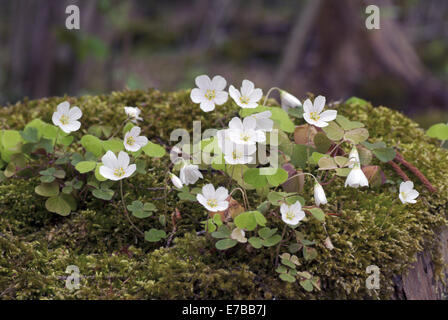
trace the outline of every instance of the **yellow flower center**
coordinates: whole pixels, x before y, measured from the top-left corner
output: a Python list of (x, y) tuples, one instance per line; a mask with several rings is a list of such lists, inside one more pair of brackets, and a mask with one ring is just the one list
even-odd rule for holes
[(207, 200), (207, 205), (212, 208), (214, 208), (218, 206), (217, 200), (215, 199), (211, 199)]
[(121, 166), (120, 168), (116, 168), (114, 171), (114, 175), (117, 177), (121, 177), (125, 175), (125, 171)]
[(63, 114), (60, 118), (60, 120), (61, 124), (65, 125), (69, 124), (69, 120), (68, 116), (64, 115)]
[(213, 100), (216, 96), (215, 90), (207, 90), (205, 94), (205, 96), (208, 100), (212, 101), (210, 100)]
[(286, 219), (287, 219), (291, 221), (293, 220), (295, 216), (294, 212), (290, 211), (289, 210), (286, 214)]
[(127, 144), (131, 146), (133, 146), (135, 142), (135, 141), (134, 137), (130, 136), (127, 138)]
[(239, 99), (242, 104), (247, 104), (251, 101), (250, 100), (249, 98), (245, 96), (241, 96)]
[(238, 155), (237, 155), (236, 151), (233, 151), (232, 155), (234, 160), (238, 159)]
[(250, 136), (246, 134), (242, 133), (240, 137), (242, 141), (246, 142), (250, 140)]
[(400, 192), (401, 195), (404, 201), (407, 197), (407, 196), (405, 192)]
[(318, 121), (320, 118), (319, 114), (316, 112), (311, 112), (310, 114), (310, 118), (315, 121)]

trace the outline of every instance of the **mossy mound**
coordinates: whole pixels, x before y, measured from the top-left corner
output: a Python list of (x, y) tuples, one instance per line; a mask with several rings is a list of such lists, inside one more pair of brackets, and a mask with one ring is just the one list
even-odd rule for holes
[[(173, 242), (168, 248), (165, 243), (150, 244), (139, 237), (129, 225), (118, 205), (117, 199), (107, 202), (89, 199), (67, 218), (47, 212), (44, 207), (44, 199), (33, 193), (38, 180), (10, 179), (0, 185), (0, 297), (20, 299), (38, 298), (45, 299), (270, 299), (337, 299), (370, 297), (389, 298), (393, 292), (393, 275), (404, 273), (424, 246), (434, 246), (432, 241), (439, 228), (447, 224), (446, 215), (448, 204), (448, 152), (439, 148), (415, 123), (398, 112), (382, 107), (374, 108), (368, 104), (354, 106), (342, 104), (336, 107), (341, 114), (365, 123), (370, 132), (370, 141), (382, 140), (398, 148), (406, 159), (419, 168), (439, 191), (431, 195), (415, 177), (415, 187), (422, 193), (416, 205), (404, 206), (398, 201), (396, 184), (386, 184), (376, 189), (360, 190), (344, 187), (342, 178), (326, 189), (331, 209), (342, 215), (327, 218), (326, 229), (336, 249), (330, 251), (323, 245), (327, 235), (322, 225), (311, 219), (299, 228), (308, 238), (317, 241), (318, 258), (311, 261), (302, 261), (303, 268), (322, 279), (322, 292), (307, 293), (297, 284), (288, 284), (281, 281), (275, 272), (273, 264), (275, 249), (250, 250), (241, 245), (225, 252), (214, 250), (214, 241), (198, 232), (206, 215), (200, 206), (192, 202), (178, 202), (175, 192), (169, 193), (167, 202), (170, 209), (178, 208), (182, 215)], [(0, 121), (3, 129), (22, 129), (26, 123), (37, 117), (49, 122), (57, 104), (66, 99), (83, 109), (82, 131), (94, 124), (106, 124), (117, 126), (124, 120), (123, 106), (140, 106), (143, 111), (143, 132), (154, 142), (168, 144), (170, 134), (173, 129), (186, 127), (191, 133), (193, 120), (202, 120), (202, 129), (222, 127), (238, 110), (229, 103), (206, 115), (190, 101), (188, 90), (168, 94), (150, 90), (115, 92), (109, 95), (42, 99), (31, 101), (26, 100), (11, 107), (0, 109)], [(152, 200), (163, 213), (164, 201), (159, 199), (163, 176), (169, 161), (168, 156), (151, 161), (152, 170), (144, 179), (140, 176), (126, 181), (127, 199)], [(72, 292), (65, 288), (65, 271), (68, 265), (78, 265), (82, 276), (80, 289)], [(365, 288), (366, 268), (371, 264), (381, 268), (381, 289), (371, 292)], [(159, 219), (136, 221), (141, 229), (147, 230), (156, 225), (160, 228)], [(399, 178), (386, 164), (380, 164), (389, 180), (398, 182)], [(217, 185), (222, 178), (205, 174), (206, 180)], [(312, 190), (305, 190), (305, 198), (310, 200)], [(166, 230), (172, 230), (168, 216)], [(251, 200), (258, 202), (254, 193)]]

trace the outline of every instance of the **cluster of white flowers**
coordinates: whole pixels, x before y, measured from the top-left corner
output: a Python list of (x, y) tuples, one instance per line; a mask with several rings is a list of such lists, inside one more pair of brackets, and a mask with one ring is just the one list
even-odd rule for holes
[[(118, 157), (110, 150), (101, 158), (102, 164), (99, 170), (100, 174), (105, 178), (110, 180), (117, 181), (131, 176), (136, 170), (136, 164), (130, 164), (130, 158), (127, 152), (120, 151)], [(57, 106), (57, 110), (52, 114), (52, 123), (57, 126), (66, 133), (70, 133), (79, 130), (82, 124), (78, 121), (82, 116), (82, 112), (77, 106), (71, 107), (69, 101), (64, 101)], [(138, 127), (133, 127), (130, 131), (125, 134), (123, 145), (126, 150), (132, 152), (136, 152), (146, 145), (148, 143), (148, 139), (144, 136), (140, 136), (141, 129)], [(133, 122), (144, 120), (140, 116), (141, 110), (135, 107), (124, 107), (125, 112), (131, 120)]]
[[(136, 164), (130, 164), (130, 158), (127, 152), (120, 151), (117, 157), (110, 149), (102, 158), (102, 165), (99, 169), (100, 174), (105, 178), (114, 181), (122, 180), (131, 176), (136, 170)], [(130, 152), (137, 152), (149, 142), (146, 136), (140, 136), (141, 131), (140, 127), (134, 126), (125, 134), (123, 143), (126, 150)], [(143, 120), (140, 116), (141, 110), (136, 107), (124, 107), (124, 110), (133, 123)]]
[[(265, 111), (253, 114), (242, 119), (238, 117), (231, 118), (227, 129), (219, 130), (216, 135), (218, 145), (222, 152), (226, 163), (232, 165), (253, 163), (257, 149), (257, 143), (264, 143), (266, 139), (266, 133), (273, 130), (274, 123), (271, 111)], [(211, 79), (206, 75), (200, 75), (195, 80), (197, 87), (192, 90), (190, 96), (193, 102), (199, 104), (201, 109), (205, 112), (213, 111), (216, 105), (222, 105), (227, 101), (229, 95), (239, 107), (251, 109), (258, 107), (263, 94), (261, 89), (255, 87), (254, 83), (248, 80), (243, 80), (240, 90), (236, 89), (232, 84), (226, 92), (227, 81), (221, 76), (217, 75)], [(301, 101), (290, 93), (276, 88), (272, 88), (280, 91), (281, 106), (287, 112), (292, 108), (303, 107), (303, 118), (308, 124), (321, 128), (328, 126), (337, 116), (337, 110), (328, 110), (324, 111), (326, 98), (318, 95), (313, 102), (307, 98), (302, 105)], [(136, 164), (130, 164), (130, 158), (127, 152), (120, 151), (117, 157), (110, 149), (101, 159), (102, 165), (99, 170), (100, 174), (105, 178), (116, 181), (129, 177), (136, 171)], [(230, 196), (228, 190), (223, 187), (216, 188), (211, 184), (207, 184), (202, 187), (202, 192), (196, 196), (198, 202), (211, 212), (223, 211), (228, 209)], [(78, 121), (82, 116), (82, 111), (76, 106), (70, 108), (69, 102), (65, 101), (58, 105), (52, 117), (52, 122), (67, 134), (79, 130), (82, 124)], [(357, 149), (354, 145), (349, 155), (349, 166), (350, 170), (345, 182), (345, 187), (349, 186), (355, 188), (369, 186), (369, 182), (361, 167), (360, 155)], [(169, 172), (169, 177), (176, 188), (180, 189), (187, 185), (192, 185), (204, 177), (198, 167), (182, 158), (179, 177)], [(283, 203), (280, 208), (281, 218), (288, 225), (295, 226), (306, 217), (299, 201), (291, 205)], [(125, 134), (123, 143), (126, 151), (135, 153), (148, 144), (148, 139), (144, 136), (140, 136), (141, 128), (134, 126)], [(401, 182), (399, 193), (399, 198), (402, 203), (415, 203), (419, 194), (415, 189), (412, 181)], [(324, 189), (314, 176), (315, 181), (314, 190), (314, 200), (317, 207), (327, 204), (327, 200)], [(129, 120), (135, 123), (142, 120), (140, 108), (125, 106), (124, 110)], [(246, 242), (244, 230), (238, 228), (233, 231), (231, 238), (242, 242)]]
[(223, 105), (228, 99), (229, 93), (236, 104), (242, 108), (254, 108), (258, 107), (258, 102), (262, 97), (263, 93), (261, 89), (255, 88), (254, 83), (248, 80), (243, 80), (240, 91), (236, 89), (233, 85), (230, 85), (228, 94), (225, 90), (227, 82), (223, 77), (218, 75), (213, 77), (213, 79), (206, 75), (199, 75), (195, 80), (197, 87), (192, 90), (190, 95), (191, 99), (194, 103), (200, 104), (200, 108), (205, 112), (209, 112), (214, 110), (216, 105)]

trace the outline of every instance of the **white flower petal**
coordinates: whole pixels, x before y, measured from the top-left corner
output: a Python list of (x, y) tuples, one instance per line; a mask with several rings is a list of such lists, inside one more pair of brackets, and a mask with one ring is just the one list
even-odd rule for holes
[(137, 126), (133, 126), (135, 127), (132, 127), (130, 131), (129, 130), (130, 135), (134, 137), (134, 138), (139, 136), (141, 132), (141, 128)]
[(105, 166), (112, 169), (118, 167), (118, 161), (115, 155), (111, 150), (107, 151), (105, 155), (104, 154), (101, 160), (104, 165)]
[(175, 175), (171, 173), (170, 176), (170, 178), (173, 184), (176, 188), (181, 189), (183, 186), (182, 181)]
[(223, 187), (219, 187), (216, 191), (215, 195), (218, 201), (223, 201), (227, 199), (228, 195), (228, 191), (227, 189)]
[(77, 120), (81, 118), (82, 116), (82, 111), (76, 106), (74, 106), (74, 107), (70, 109), (68, 113), (69, 115), (70, 120)]
[(314, 103), (314, 112), (321, 113), (325, 106), (326, 98), (323, 96), (319, 95), (319, 96), (315, 98)]
[(148, 143), (148, 139), (144, 136), (139, 136), (135, 138), (136, 142), (136, 143), (139, 147), (143, 147)]
[(256, 119), (253, 117), (249, 116), (244, 118), (242, 123), (244, 130), (255, 130), (256, 126)]
[(195, 78), (195, 82), (198, 88), (205, 90), (206, 90), (211, 88), (211, 82), (210, 78), (206, 75), (201, 75)]
[(302, 105), (299, 99), (298, 99), (294, 96), (291, 94), (287, 92), (282, 90), (280, 93), (281, 103), (282, 108), (286, 111), (288, 111), (289, 108), (295, 108)]
[(78, 121), (70, 121), (67, 125), (61, 126), (61, 130), (62, 129), (67, 133), (73, 132), (79, 130), (81, 123)]
[(400, 184), (400, 192), (408, 193), (410, 191), (414, 188), (414, 185), (412, 181), (405, 181)]
[(214, 110), (215, 109), (215, 105), (213, 101), (207, 100), (205, 100), (201, 102), (200, 105), (201, 110), (203, 110), (205, 112), (210, 112)]
[(193, 88), (190, 94), (190, 96), (191, 100), (195, 103), (201, 103), (201, 102), (206, 100), (205, 95), (205, 91), (201, 89), (197, 88)]
[(213, 185), (211, 184), (207, 184), (202, 187), (202, 194), (203, 194), (205, 198), (209, 199), (214, 197), (215, 195), (215, 189)]
[(249, 97), (252, 92), (253, 92), (254, 88), (254, 83), (251, 81), (246, 79), (242, 81), (241, 91), (241, 95), (244, 96)]
[(317, 120), (319, 121), (315, 121), (314, 125), (317, 127), (320, 127), (321, 128), (325, 127), (329, 125), (328, 123), (322, 120)]
[(249, 96), (250, 102), (253, 103), (258, 103), (258, 102), (262, 97), (262, 89), (258, 88), (254, 90), (253, 91)]
[(65, 101), (61, 103), (57, 106), (57, 113), (58, 111), (61, 115), (64, 114), (68, 115), (69, 111), (70, 105), (68, 101)]
[(335, 110), (327, 110), (323, 112), (318, 116), (320, 116), (320, 120), (327, 122), (329, 122), (335, 120), (337, 116), (337, 111)]
[(52, 121), (54, 125), (59, 126), (61, 125), (60, 120), (59, 120), (61, 116), (61, 114), (57, 111), (53, 113), (52, 117)]
[(229, 206), (229, 202), (227, 201), (220, 201), (219, 203), (218, 201), (218, 206), (216, 207), (216, 211), (222, 211), (227, 210)]
[(207, 207), (207, 199), (201, 194), (197, 194), (196, 198), (200, 204), (201, 204), (205, 207)]
[(220, 105), (224, 104), (228, 99), (228, 93), (224, 91), (217, 91), (215, 95), (215, 96), (214, 100), (213, 100), (215, 104)]
[(136, 170), (136, 164), (132, 164), (128, 166), (125, 170), (125, 175), (121, 178), (126, 178), (131, 176)]
[(309, 114), (309, 113), (313, 112), (313, 105), (310, 99), (306, 99), (303, 105), (303, 109), (305, 114)]
[(258, 103), (256, 102), (250, 102), (247, 104), (241, 104), (240, 106), (243, 108), (249, 109), (253, 109), (258, 107)]
[(240, 92), (232, 85), (230, 85), (229, 89), (229, 93), (233, 100), (239, 105), (240, 101), (239, 100), (241, 96)]
[(221, 76), (219, 75), (217, 75), (213, 77), (212, 82), (212, 86), (215, 90), (220, 91), (224, 90), (227, 84), (226, 80)]
[(410, 190), (412, 191), (409, 191), (407, 195), (407, 199), (412, 200), (416, 199), (419, 195), (419, 192), (415, 190)]
[(100, 167), (99, 170), (100, 175), (107, 179), (115, 181), (118, 180), (116, 176), (114, 174), (114, 170), (111, 168), (104, 165)]
[(124, 152), (125, 151), (120, 151), (118, 155), (118, 166), (124, 168), (128, 167), (130, 160), (128, 153)]
[(273, 127), (274, 121), (270, 119), (257, 119), (257, 129), (269, 132), (273, 130)]
[(243, 123), (241, 119), (237, 117), (234, 117), (229, 123), (229, 129), (232, 130), (244, 130), (244, 128)]

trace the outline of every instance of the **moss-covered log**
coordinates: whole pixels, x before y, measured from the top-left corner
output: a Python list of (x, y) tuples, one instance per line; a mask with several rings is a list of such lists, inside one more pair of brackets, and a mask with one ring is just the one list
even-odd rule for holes
[[(327, 189), (327, 197), (341, 215), (327, 218), (325, 231), (321, 223), (310, 219), (302, 230), (308, 239), (316, 240), (317, 259), (303, 262), (305, 268), (322, 279), (322, 291), (307, 293), (299, 285), (281, 282), (274, 270), (275, 249), (258, 251), (240, 245), (222, 253), (214, 249), (214, 241), (200, 233), (205, 214), (202, 208), (193, 202), (179, 202), (175, 193), (169, 193), (167, 200), (170, 211), (177, 207), (181, 214), (172, 244), (145, 242), (129, 225), (115, 198), (109, 201), (88, 198), (68, 218), (46, 212), (43, 198), (33, 193), (39, 179), (8, 179), (0, 184), (0, 298), (5, 299), (49, 298), (54, 299), (263, 299), (295, 299), (412, 298), (402, 290), (412, 290), (401, 276), (408, 272), (423, 250), (427, 250), (425, 261), (430, 257), (432, 266), (431, 281), (437, 281), (443, 273), (443, 257), (439, 248), (441, 231), (447, 224), (446, 216), (448, 205), (448, 151), (438, 148), (436, 141), (426, 137), (416, 123), (397, 112), (384, 107), (373, 107), (369, 104), (342, 105), (336, 106), (339, 113), (365, 123), (370, 132), (370, 141), (383, 140), (399, 149), (404, 158), (418, 167), (437, 189), (436, 193), (428, 192), (417, 178), (412, 179), (421, 195), (416, 205), (404, 206), (398, 201), (396, 184), (386, 183), (380, 187), (364, 190), (346, 189), (342, 178)], [(0, 110), (0, 122), (3, 129), (22, 129), (26, 123), (36, 118), (49, 122), (56, 105), (66, 99), (83, 109), (83, 131), (93, 124), (121, 125), (124, 106), (135, 105), (143, 109), (143, 130), (151, 141), (168, 145), (171, 130), (184, 127), (191, 131), (193, 120), (201, 120), (203, 129), (210, 127), (222, 127), (238, 111), (229, 103), (216, 109), (212, 117), (190, 102), (188, 91), (169, 93), (149, 90), (116, 92), (109, 95), (42, 99), (22, 102)], [(145, 178), (136, 177), (126, 181), (127, 198), (132, 199), (151, 200), (160, 197), (157, 187), (163, 187), (163, 173), (169, 162), (168, 156), (151, 161), (152, 169)], [(72, 292), (65, 288), (65, 270), (68, 265), (78, 265), (82, 276), (80, 289)], [(380, 267), (380, 290), (366, 289), (366, 268), (369, 264)], [(393, 182), (401, 179), (390, 166), (378, 163), (382, 166), (388, 179)], [(158, 218), (134, 222), (145, 231), (158, 223)], [(165, 204), (163, 200), (155, 200), (159, 215), (163, 214)], [(207, 175), (205, 181), (222, 182), (224, 177)], [(325, 248), (326, 231), (330, 237), (335, 249)], [(303, 195), (309, 199), (313, 189), (306, 188)], [(170, 231), (172, 227), (168, 216), (166, 230)], [(254, 192), (249, 197), (258, 197)]]

